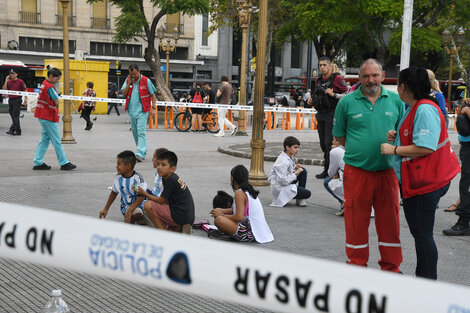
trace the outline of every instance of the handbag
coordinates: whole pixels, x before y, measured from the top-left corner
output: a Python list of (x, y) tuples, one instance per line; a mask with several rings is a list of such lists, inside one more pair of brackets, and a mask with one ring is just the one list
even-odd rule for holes
[(457, 119), (455, 123), (456, 123), (457, 130), (460, 136), (470, 136), (470, 121), (467, 115), (465, 114), (461, 114)]

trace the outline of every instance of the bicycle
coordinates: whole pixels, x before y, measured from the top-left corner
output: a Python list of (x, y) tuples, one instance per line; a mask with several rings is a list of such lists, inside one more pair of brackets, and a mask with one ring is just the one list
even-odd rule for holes
[[(177, 114), (174, 119), (174, 125), (179, 131), (186, 132), (191, 129), (192, 123), (192, 114), (187, 106), (184, 111)], [(211, 133), (217, 133), (219, 130), (217, 126), (217, 119), (218, 117), (216, 112), (213, 110), (208, 113), (204, 112), (202, 116), (202, 124), (203, 128)]]

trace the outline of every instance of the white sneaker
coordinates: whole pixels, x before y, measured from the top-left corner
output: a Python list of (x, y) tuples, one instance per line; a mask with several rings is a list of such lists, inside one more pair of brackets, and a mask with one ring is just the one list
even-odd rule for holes
[(303, 199), (296, 199), (296, 205), (300, 207), (306, 207), (307, 205), (306, 201)]
[(236, 127), (235, 125), (232, 129), (231, 136), (234, 136), (238, 129), (237, 125)]
[(224, 131), (222, 130), (220, 131), (216, 134), (213, 136), (218, 137), (223, 137), (224, 135)]

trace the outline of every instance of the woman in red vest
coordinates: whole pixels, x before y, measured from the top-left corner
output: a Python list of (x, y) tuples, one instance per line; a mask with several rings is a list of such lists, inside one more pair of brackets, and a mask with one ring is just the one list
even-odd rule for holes
[(451, 181), (460, 171), (458, 160), (450, 144), (444, 117), (437, 104), (437, 100), (429, 95), (431, 88), (427, 72), (425, 68), (410, 67), (400, 72), (398, 80), (398, 93), (401, 99), (409, 105), (397, 131), (388, 131), (387, 140), (394, 143), (393, 145), (385, 143), (380, 146), (382, 154), (395, 155), (395, 172), (400, 182), (404, 211), (411, 233), (415, 240), (417, 259), (416, 276), (433, 279), (437, 279), (437, 268), (438, 252), (433, 236), (435, 210), (440, 198), (447, 192)]

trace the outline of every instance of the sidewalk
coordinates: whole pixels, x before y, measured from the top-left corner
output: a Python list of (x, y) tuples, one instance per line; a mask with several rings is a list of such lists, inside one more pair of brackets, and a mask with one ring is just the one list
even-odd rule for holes
[[(0, 201), (50, 209), (52, 219), (54, 210), (95, 217), (104, 206), (109, 194), (107, 187), (112, 184), (115, 173), (116, 155), (125, 149), (136, 150), (127, 122), (127, 115), (99, 116), (91, 131), (85, 131), (85, 122), (73, 114), (73, 135), (78, 143), (64, 146), (68, 159), (77, 166), (77, 170), (70, 172), (60, 171), (52, 145), (46, 155), (45, 162), (53, 167), (50, 171), (32, 171), (34, 152), (40, 137), (40, 125), (32, 115), (26, 113), (21, 120), (22, 136), (12, 136), (5, 134), (11, 122), (9, 114), (0, 114), (0, 144), (2, 148), (0, 159), (2, 166), (0, 185)], [(62, 289), (65, 298), (73, 312), (236, 312), (260, 312), (260, 310), (239, 305), (116, 280), (108, 279), (26, 263), (13, 261), (0, 258), (0, 312), (38, 312), (47, 301), (52, 289)], [(248, 154), (251, 130), (248, 137), (228, 136), (219, 138), (207, 133), (184, 133), (160, 128), (147, 131), (148, 143), (148, 153), (145, 162), (136, 164), (136, 170), (142, 174), (147, 182), (152, 182), (154, 174), (151, 159), (154, 148), (165, 147), (175, 151), (179, 159), (177, 172), (191, 190), (196, 206), (196, 217), (211, 219), (209, 213), (216, 190), (231, 192), (229, 172), (234, 165), (243, 164), (249, 168), (250, 160), (220, 153), (218, 148)], [(274, 235), (275, 241), (264, 245), (254, 245), (260, 248), (299, 254), (342, 263), (346, 260), (344, 249), (344, 219), (335, 215), (339, 205), (324, 189), (322, 181), (315, 179), (314, 175), (322, 171), (321, 166), (305, 165), (309, 175), (307, 183), (313, 194), (305, 208), (296, 207), (293, 202), (283, 208), (269, 207), (271, 200), (269, 187), (258, 187), (268, 223)], [(434, 233), (440, 256), (438, 272), (439, 280), (470, 286), (469, 257), (468, 251), (470, 237), (444, 237), (441, 230), (456, 223), (456, 215), (442, 211), (458, 198), (458, 176), (452, 183), (449, 192), (442, 199), (436, 217)], [(275, 157), (280, 153), (283, 139), (289, 135), (297, 136), (301, 142), (301, 157), (307, 160), (321, 160), (317, 133), (313, 131), (264, 131), (264, 138), (267, 143), (266, 156)], [(401, 211), (401, 235), (404, 259), (401, 269), (405, 275), (414, 275), (415, 263), (414, 243)], [(370, 231), (370, 268), (377, 269), (379, 256), (377, 246), (377, 238), (372, 220)], [(117, 199), (109, 211), (109, 219), (122, 221)], [(451, 142), (458, 149), (455, 132), (451, 132)], [(268, 174), (273, 162), (265, 161), (265, 173)], [(204, 231), (193, 231), (194, 236), (206, 236)], [(62, 131), (62, 119), (59, 126)]]

